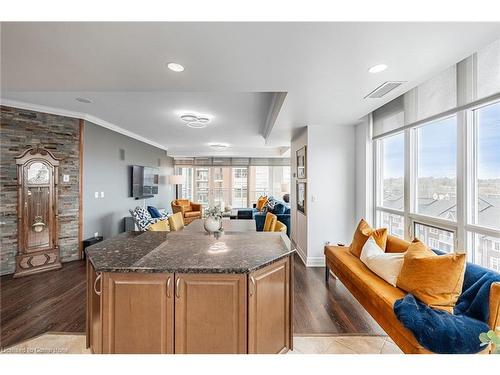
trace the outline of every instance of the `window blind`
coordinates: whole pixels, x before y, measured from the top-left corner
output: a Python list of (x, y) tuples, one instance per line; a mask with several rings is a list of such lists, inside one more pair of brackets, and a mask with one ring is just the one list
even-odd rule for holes
[(403, 94), (402, 95), (384, 105), (373, 112), (373, 136), (376, 137), (381, 135), (404, 127), (405, 123), (404, 100)]
[(500, 92), (500, 39), (477, 52), (476, 57), (477, 96), (477, 100), (496, 93)]
[(237, 157), (239, 158), (221, 157), (207, 157), (205, 158), (198, 157), (194, 158), (174, 158), (174, 165), (179, 166), (291, 166), (290, 158), (245, 158)]

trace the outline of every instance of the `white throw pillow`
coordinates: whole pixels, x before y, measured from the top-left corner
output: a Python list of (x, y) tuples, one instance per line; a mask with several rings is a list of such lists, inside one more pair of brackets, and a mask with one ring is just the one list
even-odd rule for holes
[(394, 286), (396, 286), (396, 282), (402, 266), (405, 254), (406, 253), (385, 253), (376, 243), (371, 235), (363, 247), (361, 252), (360, 259), (370, 270), (389, 283)]

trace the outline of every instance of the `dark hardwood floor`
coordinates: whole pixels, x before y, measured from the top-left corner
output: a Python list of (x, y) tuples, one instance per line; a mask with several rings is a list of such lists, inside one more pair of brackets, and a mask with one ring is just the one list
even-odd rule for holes
[(56, 332), (85, 332), (85, 326), (86, 274), (84, 261), (75, 261), (63, 264), (62, 269), (15, 279), (10, 275), (0, 277), (0, 302), (0, 347), (7, 347), (19, 342), (49, 331)]
[(294, 304), (294, 334), (305, 335), (386, 335), (384, 331), (357, 301), (339, 280), (330, 277), (328, 284), (325, 283), (325, 267), (306, 268), (298, 256), (296, 254), (294, 272), (295, 279)]
[[(85, 332), (85, 264), (83, 260), (63, 264), (63, 269), (16, 279), (9, 275), (0, 278), (1, 305), (0, 310), (0, 347), (6, 347), (46, 332)], [(356, 335), (381, 335), (385, 333), (339, 281), (331, 278), (327, 286), (324, 280), (324, 268), (306, 268), (297, 255), (295, 261), (294, 333), (301, 335), (347, 334)]]

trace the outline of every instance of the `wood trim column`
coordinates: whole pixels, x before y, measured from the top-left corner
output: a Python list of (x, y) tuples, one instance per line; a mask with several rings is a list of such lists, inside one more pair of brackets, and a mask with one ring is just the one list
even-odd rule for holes
[(79, 212), (78, 235), (78, 249), (79, 259), (83, 259), (83, 197), (83, 171), (84, 137), (84, 120), (80, 118), (79, 123)]

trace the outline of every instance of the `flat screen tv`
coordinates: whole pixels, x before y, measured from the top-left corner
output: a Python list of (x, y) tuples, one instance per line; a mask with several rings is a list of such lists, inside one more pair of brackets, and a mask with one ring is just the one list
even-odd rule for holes
[(131, 196), (137, 199), (152, 197), (158, 193), (159, 173), (158, 168), (140, 166), (132, 165), (131, 168), (131, 181), (132, 179), (131, 188)]

